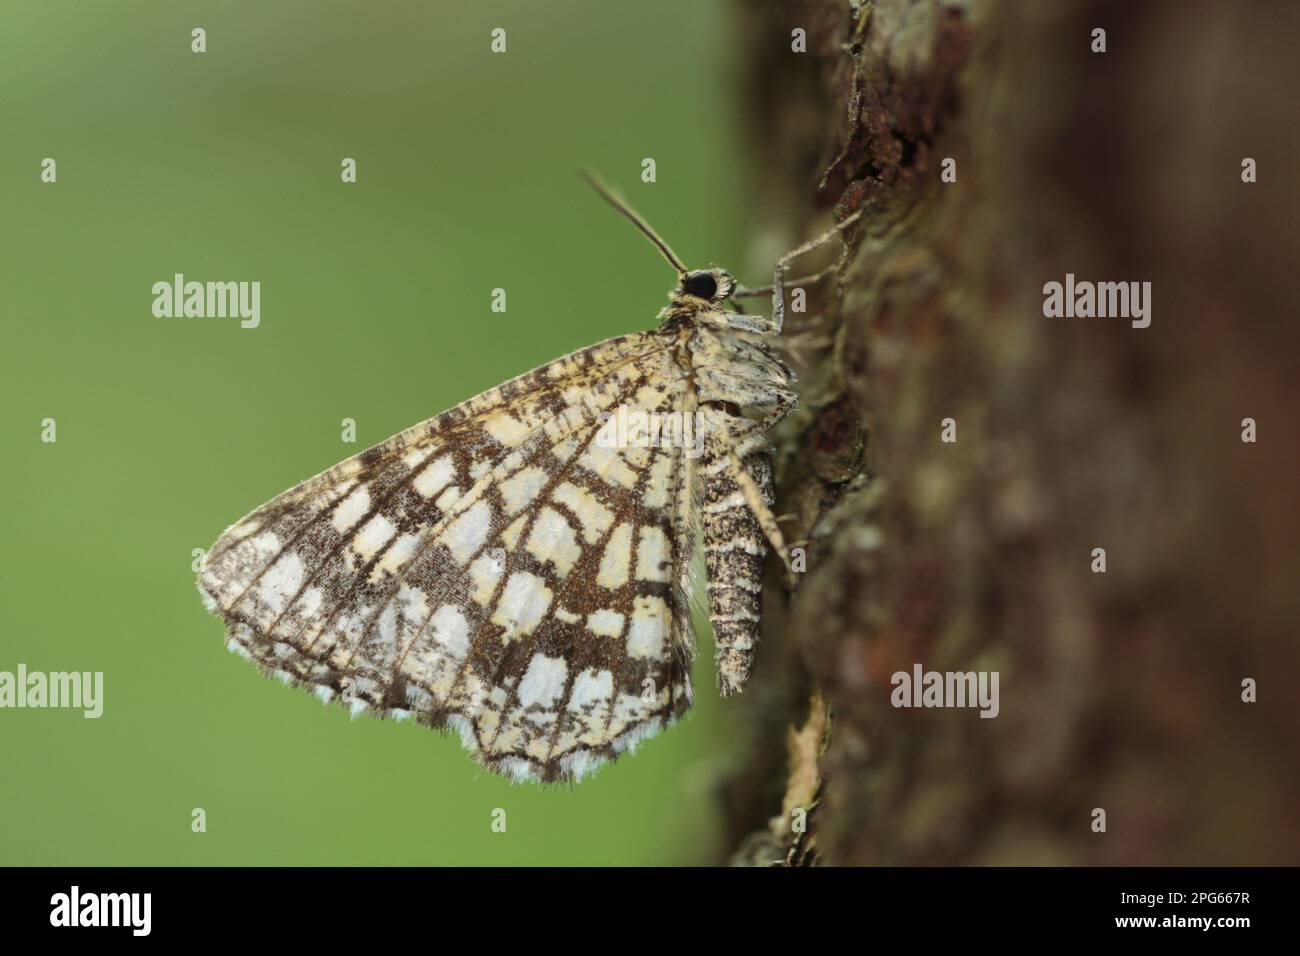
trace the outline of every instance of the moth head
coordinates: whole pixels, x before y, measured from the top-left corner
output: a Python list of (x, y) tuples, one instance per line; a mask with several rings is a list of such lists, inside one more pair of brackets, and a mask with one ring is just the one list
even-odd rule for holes
[(735, 288), (735, 279), (727, 272), (719, 267), (703, 270), (693, 270), (682, 274), (677, 292), (681, 296), (689, 296), (711, 304), (718, 304), (731, 295)]

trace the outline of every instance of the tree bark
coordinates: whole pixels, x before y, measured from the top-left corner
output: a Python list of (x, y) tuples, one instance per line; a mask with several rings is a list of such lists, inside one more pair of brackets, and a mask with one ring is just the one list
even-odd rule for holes
[[(1300, 695), (1296, 695), (1300, 510), (1295, 505), (1297, 376), (1297, 121), (1294, 5), (1075, 0), (1047, 3), (805, 0), (741, 8), (756, 152), (754, 262), (763, 262), (861, 208), (839, 275), (807, 287), (808, 311), (789, 315), (785, 338), (801, 382), (801, 409), (777, 431), (778, 505), (787, 538), (807, 553), (792, 593), (770, 569), (764, 641), (745, 703), (751, 755), (725, 792), (736, 862), (859, 864), (1294, 864), (1300, 861)], [(1001, 711), (991, 720), (972, 709), (893, 707), (894, 673), (997, 671)], [(1077, 280), (1151, 283), (1149, 328), (1122, 318), (1046, 318), (1044, 283)], [(1257, 162), (1258, 182), (1242, 182), (1243, 159)], [(792, 51), (794, 29), (806, 30), (807, 53)], [(956, 182), (941, 181), (944, 158), (955, 159)], [(1094, 28), (1105, 29), (1107, 52), (1094, 52)], [(834, 260), (813, 255), (792, 276)], [(1257, 682), (1257, 703), (1242, 700), (1247, 679)], [(1246, 418), (1256, 422), (1257, 441), (1242, 441)]]

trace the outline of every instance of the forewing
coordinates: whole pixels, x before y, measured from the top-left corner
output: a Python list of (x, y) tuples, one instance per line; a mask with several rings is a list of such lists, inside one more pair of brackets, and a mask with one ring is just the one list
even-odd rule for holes
[[(392, 438), (285, 492), (231, 527), (209, 551), (200, 574), (200, 587), (210, 608), (226, 620), (229, 646), (289, 683), (309, 685), (327, 700), (339, 693), (354, 706), (455, 728), (487, 767), (519, 777), (575, 778), (664, 724), (689, 706), (685, 617), (671, 592), (682, 557), (674, 551), (672, 483), (678, 480), (679, 449), (603, 447), (599, 415), (620, 406), (668, 406), (685, 382), (659, 332), (616, 338), (541, 367)], [(614, 587), (609, 567), (630, 533), (627, 578)], [(641, 551), (669, 566), (638, 577)]]
[(673, 533), (673, 485), (684, 462), (679, 448), (602, 446), (595, 428), (574, 440), (555, 461), (537, 494), (522, 507), (506, 486), (498, 507), (503, 517), (471, 563), (465, 586), (440, 592), (436, 613), (470, 636), (462, 660), (440, 641), (420, 634), (403, 664), (402, 676), (422, 687), (429, 687), (468, 722), (459, 727), (484, 764), (517, 778), (551, 780), (580, 777), (662, 729), (690, 706), (691, 627), (675, 583), (686, 560)]

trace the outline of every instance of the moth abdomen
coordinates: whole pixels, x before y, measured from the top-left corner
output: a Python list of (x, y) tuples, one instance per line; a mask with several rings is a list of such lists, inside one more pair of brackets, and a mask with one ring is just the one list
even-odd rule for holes
[[(764, 560), (767, 552), (766, 538), (757, 518), (749, 507), (740, 486), (724, 472), (710, 474), (706, 471), (703, 481), (701, 529), (708, 580), (710, 619), (714, 631), (719, 690), (725, 697), (740, 692), (748, 679), (761, 626), (761, 597)], [(770, 453), (758, 450), (743, 462), (770, 508), (773, 500)]]

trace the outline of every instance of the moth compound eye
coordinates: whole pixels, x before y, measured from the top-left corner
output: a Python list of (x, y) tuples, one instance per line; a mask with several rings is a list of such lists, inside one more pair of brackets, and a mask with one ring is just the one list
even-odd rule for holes
[(717, 283), (715, 278), (711, 273), (701, 272), (688, 275), (682, 283), (683, 291), (687, 294), (711, 301), (717, 293)]

